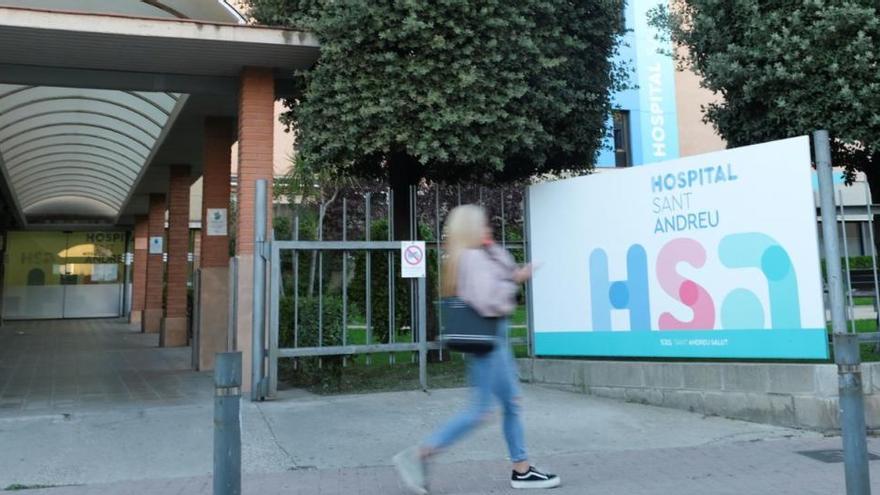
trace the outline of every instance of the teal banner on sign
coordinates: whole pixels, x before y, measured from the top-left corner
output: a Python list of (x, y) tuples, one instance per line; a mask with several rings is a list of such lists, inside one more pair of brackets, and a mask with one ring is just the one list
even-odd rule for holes
[(712, 358), (799, 359), (827, 359), (827, 332), (823, 329), (782, 330), (776, 329), (771, 332), (762, 330), (645, 332), (634, 334), (622, 332), (543, 332), (535, 335), (535, 342), (538, 354), (546, 356), (574, 356), (578, 355), (620, 357), (630, 356)]

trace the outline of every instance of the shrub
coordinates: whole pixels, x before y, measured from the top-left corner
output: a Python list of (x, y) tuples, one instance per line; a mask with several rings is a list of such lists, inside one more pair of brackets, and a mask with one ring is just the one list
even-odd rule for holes
[[(320, 341), (322, 346), (342, 346), (343, 324), (341, 298), (336, 296), (324, 296), (320, 309), (318, 298), (300, 298), (298, 318), (298, 347), (318, 347), (319, 339), (319, 320), (321, 324)], [(296, 369), (289, 363), (284, 366), (283, 373), (293, 384), (312, 386), (319, 385), (326, 387), (338, 386), (342, 376), (342, 356), (330, 356), (319, 359), (314, 357), (299, 358)], [(293, 322), (294, 312), (292, 295), (286, 295), (280, 301), (279, 312), (279, 346), (284, 347), (294, 347), (294, 327)], [(323, 317), (319, 319), (319, 308)]]
[[(388, 299), (388, 257), (384, 252), (371, 255), (371, 275), (372, 343), (388, 343), (389, 304)], [(400, 255), (396, 252), (391, 254), (394, 260), (395, 302), (395, 326), (398, 330), (402, 325), (409, 325), (411, 320), (410, 301), (410, 281), (400, 277)], [(366, 257), (362, 251), (355, 255), (356, 270), (349, 288), (349, 301), (357, 304), (357, 307), (365, 310), (366, 292), (365, 286), (366, 280)], [(436, 294), (434, 289), (437, 273), (436, 250), (429, 250), (426, 262), (429, 312)], [(388, 222), (383, 219), (371, 224), (371, 240), (388, 239)], [(430, 227), (423, 224), (419, 227), (420, 239), (432, 239)], [(428, 318), (429, 328), (434, 319), (429, 313)]]

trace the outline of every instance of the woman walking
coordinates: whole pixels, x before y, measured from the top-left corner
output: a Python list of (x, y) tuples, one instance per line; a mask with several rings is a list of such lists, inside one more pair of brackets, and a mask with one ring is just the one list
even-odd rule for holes
[(507, 339), (507, 317), (514, 312), (519, 285), (531, 278), (532, 270), (530, 266), (518, 267), (509, 253), (494, 242), (485, 211), (475, 205), (464, 205), (451, 210), (445, 226), (445, 255), (443, 263), (443, 283), (441, 289), (442, 297), (457, 297), (485, 318), (498, 318), (498, 340), (493, 350), (483, 355), (468, 355), (468, 371), (471, 394), (469, 405), (419, 445), (405, 450), (396, 455), (393, 460), (405, 485), (415, 493), (428, 494), (425, 467), (428, 460), (492, 417), (494, 398), (501, 404), (503, 432), (512, 463), (511, 486), (515, 488), (552, 488), (560, 485), (560, 478), (555, 475), (541, 472), (529, 464), (520, 415), (520, 394), (516, 367)]

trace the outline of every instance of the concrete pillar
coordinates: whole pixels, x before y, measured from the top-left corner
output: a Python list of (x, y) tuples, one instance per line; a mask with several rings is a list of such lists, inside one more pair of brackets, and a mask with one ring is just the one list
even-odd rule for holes
[(148, 224), (148, 217), (145, 215), (139, 215), (135, 217), (133, 262), (132, 269), (132, 291), (131, 310), (129, 318), (130, 323), (138, 325), (142, 325), (143, 313), (145, 306), (148, 242), (149, 233)]
[[(201, 272), (199, 326), (198, 370), (213, 370), (215, 353), (227, 351), (229, 320), (229, 263), (230, 253), (228, 232), (222, 233), (222, 226), (228, 229), (229, 217), (231, 148), (235, 139), (234, 121), (230, 119), (215, 118), (206, 120), (203, 159), (202, 225), (200, 239), (199, 263)], [(226, 222), (216, 223), (211, 215), (225, 216)]]
[(191, 181), (189, 167), (184, 165), (173, 165), (169, 169), (167, 270), (166, 285), (165, 316), (162, 322), (160, 341), (160, 347), (179, 347), (188, 345), (187, 288), (189, 277), (188, 253), (189, 249), (189, 201)]
[[(145, 303), (143, 312), (142, 328), (145, 333), (160, 333), (162, 320), (164, 315), (163, 302), (164, 265), (162, 252), (165, 247), (165, 211), (166, 205), (165, 194), (151, 194), (148, 218), (148, 248), (146, 278)], [(154, 247), (161, 247), (160, 252), (155, 254), (150, 252), (152, 241), (157, 241)]]
[[(273, 135), (275, 119), (274, 110), (274, 77), (270, 69), (246, 68), (241, 75), (239, 98), (238, 133), (238, 171), (236, 255), (238, 259), (237, 330), (237, 347), (243, 354), (243, 392), (251, 391), (251, 377), (249, 372), (252, 368), (251, 357), (253, 294), (254, 219), (255, 211), (254, 200), (257, 179), (268, 179), (269, 185), (268, 198), (272, 197), (271, 189), (273, 176)], [(272, 224), (270, 203), (267, 218), (269, 230)]]

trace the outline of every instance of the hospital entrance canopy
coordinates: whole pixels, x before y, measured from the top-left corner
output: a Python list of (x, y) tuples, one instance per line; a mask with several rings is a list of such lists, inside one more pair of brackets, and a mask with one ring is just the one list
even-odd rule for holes
[(311, 67), (318, 57), (318, 41), (309, 33), (244, 24), (240, 14), (223, 0), (0, 0), (0, 191), (8, 212), (6, 228), (28, 228), (131, 225), (133, 216), (147, 213), (149, 194), (167, 192), (169, 165), (189, 164), (193, 178), (200, 175), (204, 119), (210, 117), (237, 117), (240, 74), (246, 66), (274, 70), (278, 97), (295, 70)]

